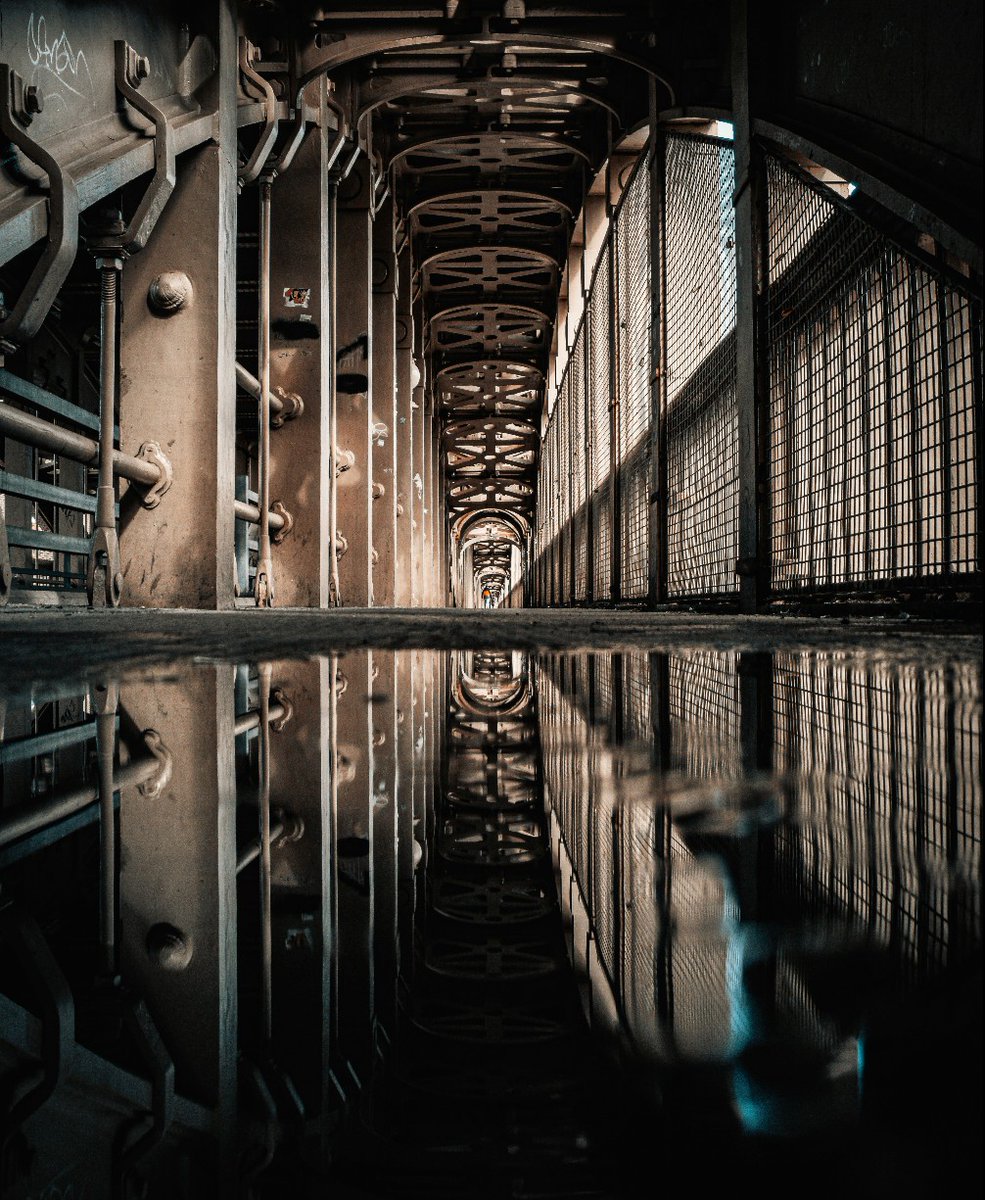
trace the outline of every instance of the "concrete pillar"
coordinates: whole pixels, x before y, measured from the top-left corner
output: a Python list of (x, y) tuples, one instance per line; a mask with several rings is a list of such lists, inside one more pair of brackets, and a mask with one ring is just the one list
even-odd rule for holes
[[(172, 462), (175, 482), (156, 508), (144, 509), (134, 489), (123, 489), (120, 507), (120, 535), (125, 605), (218, 609), (232, 606), (234, 599), (234, 498), (237, 139), (236, 134), (237, 43), (235, 22), (225, 2), (217, 6), (219, 68), (214, 96), (216, 141), (187, 152), (178, 161), (176, 187), (145, 249), (126, 264), (123, 272), (124, 318), (121, 348), (120, 426), (122, 446), (137, 447), (147, 440), (157, 441)], [(165, 313), (153, 309), (148, 299), (152, 283), (163, 273), (182, 272), (192, 286), (186, 303)]]
[(328, 602), (330, 560), (329, 493), (331, 484), (330, 409), (331, 336), (327, 327), (329, 310), (327, 141), (322, 79), (308, 86), (308, 96), (320, 103), (321, 124), (310, 129), (292, 164), (273, 184), (271, 210), (271, 391), (301, 396), (304, 412), (274, 429), (271, 438), (271, 497), (284, 504), (294, 521), (292, 530), (274, 549), (275, 598), (278, 606), (325, 607)]
[(372, 513), (373, 575), (373, 604), (393, 608), (395, 601), (397, 563), (396, 546), (397, 471), (396, 466), (397, 439), (396, 340), (397, 263), (394, 245), (394, 203), (389, 197), (376, 214), (373, 227), (372, 294), (372, 344), (373, 366), (372, 418), (374, 431), (372, 451), (373, 494)]
[[(202, 667), (176, 681), (142, 683), (121, 689), (121, 737), (153, 728), (172, 759), (170, 779), (159, 795), (143, 795), (139, 788), (123, 788), (119, 807), (121, 972), (144, 998), (175, 1064), (177, 1090), (214, 1109), (216, 1135), (229, 1151), (235, 1124), (238, 1035), (236, 905), (236, 816), (234, 670), (233, 666)], [(164, 938), (170, 928), (181, 938)]]
[(396, 301), (396, 415), (394, 436), (396, 459), (396, 533), (394, 603), (398, 606), (410, 606), (413, 601), (412, 577), (413, 467), (412, 444), (412, 380), (414, 368), (413, 353), (414, 329), (411, 301), (412, 273), (410, 245), (408, 240), (398, 256), (398, 289)]
[(361, 154), (347, 177), (340, 182), (338, 191), (336, 265), (336, 350), (337, 433), (340, 450), (353, 453), (353, 466), (338, 478), (338, 528), (348, 545), (338, 564), (342, 603), (347, 607), (370, 605), (372, 592), (371, 540), (372, 536), (371, 498), (372, 476), (371, 438), (372, 374), (372, 321), (370, 288), (372, 247), (371, 188), (369, 160)]

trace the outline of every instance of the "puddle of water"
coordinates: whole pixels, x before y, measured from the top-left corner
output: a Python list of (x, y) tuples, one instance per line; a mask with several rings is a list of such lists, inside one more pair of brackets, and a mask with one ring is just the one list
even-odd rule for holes
[(204, 661), (0, 697), (0, 1074), (9, 1096), (0, 1167), (10, 1196), (110, 1194), (111, 1187), (159, 1196), (312, 1194), (330, 1184), (343, 1196), (638, 1196), (641, 1179), (716, 1187), (749, 1169), (832, 1184), (848, 1175), (878, 1193), (941, 1185), (945, 1173), (977, 1170), (980, 1038), (981, 667), (971, 659), (939, 657), (929, 664), (806, 648), (770, 654), (715, 651), (555, 654), (377, 651), (240, 666)]

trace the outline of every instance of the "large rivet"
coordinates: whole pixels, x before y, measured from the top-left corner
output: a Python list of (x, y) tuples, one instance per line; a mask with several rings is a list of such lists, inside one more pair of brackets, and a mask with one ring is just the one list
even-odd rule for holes
[(148, 932), (146, 939), (146, 948), (149, 958), (164, 970), (173, 971), (182, 971), (190, 964), (193, 953), (191, 940), (175, 927), (167, 923), (156, 923)]
[(170, 315), (191, 306), (193, 298), (193, 286), (188, 276), (183, 271), (167, 271), (157, 276), (152, 282), (148, 290), (148, 304), (153, 311), (163, 316)]

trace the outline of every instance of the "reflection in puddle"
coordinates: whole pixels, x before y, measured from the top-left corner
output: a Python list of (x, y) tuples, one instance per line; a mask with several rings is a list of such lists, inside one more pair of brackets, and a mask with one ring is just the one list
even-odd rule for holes
[(705, 1186), (756, 1168), (829, 1183), (850, 1176), (875, 1194), (934, 1186), (977, 1163), (980, 909), (980, 666), (968, 660), (933, 667), (833, 650), (758, 654), (700, 651), (673, 654), (359, 653), (248, 666), (200, 664), (92, 689), (2, 700), (0, 823), (0, 1075), (6, 1100), (0, 1166), (5, 1194), (108, 1196), (314, 1195), (371, 1196), (640, 1196), (640, 1178)]

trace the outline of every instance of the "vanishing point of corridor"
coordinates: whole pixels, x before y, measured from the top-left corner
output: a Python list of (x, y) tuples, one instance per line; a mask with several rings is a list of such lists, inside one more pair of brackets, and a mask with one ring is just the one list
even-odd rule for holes
[(2, 1), (0, 8), (0, 1196), (5, 1200), (295, 1200), (616, 1200), (685, 1195), (978, 1196), (981, 1175), (982, 187), (981, 7), (950, 0), (702, 0), (688, 5), (490, 0), (324, 5), (287, 0)]

